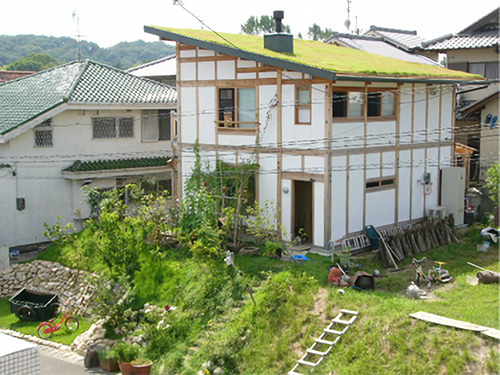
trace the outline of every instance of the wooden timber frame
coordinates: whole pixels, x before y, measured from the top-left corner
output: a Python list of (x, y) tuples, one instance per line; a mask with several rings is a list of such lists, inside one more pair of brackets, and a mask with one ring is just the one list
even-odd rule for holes
[[(324, 214), (323, 227), (325, 248), (332, 235), (332, 171), (333, 157), (346, 156), (345, 229), (345, 233), (354, 233), (349, 226), (350, 209), (349, 205), (351, 157), (357, 155), (363, 155), (363, 180), (368, 180), (366, 167), (368, 154), (379, 154), (381, 178), (383, 174), (384, 153), (394, 152), (394, 187), (395, 201), (394, 224), (403, 224), (415, 220), (413, 209), (414, 150), (423, 150), (425, 156), (424, 171), (429, 167), (428, 148), (438, 148), (437, 169), (441, 169), (442, 157), (442, 147), (449, 146), (453, 150), (454, 139), (446, 140), (442, 139), (443, 123), (443, 84), (439, 84), (439, 139), (430, 141), (427, 134), (429, 127), (429, 90), (431, 85), (419, 84), (418, 89), (425, 87), (425, 144), (415, 144), (415, 123), (416, 83), (395, 83), (388, 85), (379, 84), (372, 82), (357, 82), (357, 86), (340, 81), (332, 81), (307, 75), (302, 73), (300, 78), (292, 78), (286, 74), (283, 68), (263, 65), (257, 61), (253, 67), (240, 67), (237, 62), (243, 59), (212, 51), (213, 55), (199, 55), (199, 48), (177, 42), (177, 87), (179, 94), (182, 88), (195, 88), (196, 128), (196, 138), (200, 138), (200, 87), (235, 88), (256, 87), (256, 123), (262, 124), (259, 96), (259, 86), (276, 85), (278, 102), (276, 116), (277, 122), (275, 146), (260, 146), (261, 126), (251, 129), (228, 129), (217, 126), (218, 114), (214, 115), (215, 140), (213, 144), (199, 144), (200, 150), (214, 152), (218, 159), (220, 152), (234, 152), (237, 162), (240, 158), (240, 154), (255, 154), (255, 160), (259, 164), (261, 154), (276, 154), (277, 185), (276, 190), (276, 200), (280, 224), (283, 223), (282, 211), (283, 205), (282, 192), (283, 180), (295, 181), (308, 181), (312, 179), (316, 182), (323, 183)], [(283, 85), (325, 85), (325, 115), (324, 126), (325, 148), (305, 149), (290, 147), (283, 147)], [(332, 96), (334, 91), (361, 92), (366, 96), (371, 92), (394, 91), (395, 116), (368, 117), (368, 106), (366, 99), (363, 104), (363, 116), (354, 118), (333, 118)], [(363, 123), (363, 134), (364, 138), (362, 146), (349, 148), (332, 148), (332, 142), (335, 138), (334, 124), (356, 122)], [(409, 174), (409, 219), (401, 220), (399, 208), (401, 202), (400, 191), (400, 178), (401, 156), (402, 151), (409, 151), (411, 166)], [(370, 146), (367, 140), (369, 124), (382, 121), (395, 123), (395, 144)], [(179, 159), (176, 184), (178, 198), (182, 199), (182, 175), (187, 172), (182, 169), (182, 150), (192, 148), (195, 144), (182, 139), (182, 95), (178, 95), (178, 132), (175, 150)], [(408, 97), (411, 103), (411, 115), (406, 120), (411, 128), (411, 142), (401, 143), (401, 90), (411, 91)], [(238, 146), (221, 144), (220, 135), (253, 135), (256, 140), (255, 146), (249, 145)], [(324, 157), (324, 173), (308, 173), (306, 169), (306, 158), (311, 156)], [(235, 61), (235, 79), (222, 79), (218, 67), (218, 61)], [(283, 169), (283, 159), (285, 155), (300, 156), (300, 172), (290, 172)], [(214, 80), (200, 80), (198, 63), (214, 62)], [(195, 63), (195, 79), (187, 81), (181, 75), (183, 63)], [(367, 190), (364, 186), (362, 207), (363, 211), (362, 225), (367, 226)], [(194, 57), (181, 57), (181, 51), (194, 50)], [(256, 78), (238, 78), (238, 74), (253, 74)], [(218, 109), (218, 100), (215, 94), (213, 106)], [(259, 185), (257, 176), (256, 193), (259, 198)], [(320, 199), (315, 193), (313, 183), (313, 197)], [(427, 199), (424, 195), (424, 215)], [(275, 73), (275, 77), (270, 77), (269, 73)], [(452, 116), (452, 128), (454, 125), (454, 116)], [(311, 107), (311, 126), (313, 115)], [(454, 101), (455, 88), (452, 95)]]

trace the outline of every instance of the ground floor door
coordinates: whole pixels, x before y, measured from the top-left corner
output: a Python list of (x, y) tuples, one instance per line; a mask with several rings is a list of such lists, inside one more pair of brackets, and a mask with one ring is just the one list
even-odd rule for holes
[[(313, 182), (307, 181), (293, 181), (293, 226), (292, 226), (294, 233), (292, 233), (292, 238), (300, 236), (307, 242), (312, 242), (313, 230)], [(306, 235), (300, 235), (304, 233)]]

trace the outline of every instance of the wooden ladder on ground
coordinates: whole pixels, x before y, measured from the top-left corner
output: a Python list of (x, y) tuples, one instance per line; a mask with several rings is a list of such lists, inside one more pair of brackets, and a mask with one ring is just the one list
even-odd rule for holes
[[(296, 370), (301, 366), (308, 366), (314, 368), (319, 365), (326, 356), (327, 356), (343, 335), (356, 320), (359, 313), (355, 311), (341, 309), (339, 314), (334, 318), (331, 321), (328, 327), (322, 333), (319, 338), (315, 339), (315, 343), (306, 352), (302, 358), (298, 360), (297, 364), (294, 367), (287, 375), (304, 375)], [(348, 320), (342, 318), (347, 315)], [(318, 360), (313, 361), (313, 357)]]

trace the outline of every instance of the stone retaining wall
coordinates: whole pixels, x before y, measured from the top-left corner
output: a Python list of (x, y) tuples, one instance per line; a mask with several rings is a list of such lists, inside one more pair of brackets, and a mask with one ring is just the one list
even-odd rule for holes
[[(86, 278), (90, 275), (88, 272), (69, 268), (58, 263), (41, 260), (36, 260), (32, 262), (23, 264), (16, 264), (3, 270), (0, 274), (0, 297), (10, 297), (14, 295), (23, 288), (61, 295), (66, 294), (74, 297), (79, 301), (81, 301)], [(61, 299), (65, 303), (64, 298)]]

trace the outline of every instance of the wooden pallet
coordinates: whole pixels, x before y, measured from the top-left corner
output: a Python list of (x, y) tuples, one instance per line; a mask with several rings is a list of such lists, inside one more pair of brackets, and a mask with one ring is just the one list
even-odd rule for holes
[[(358, 317), (359, 313), (356, 311), (341, 309), (339, 314), (334, 318), (331, 321), (328, 327), (324, 329), (320, 337), (315, 339), (315, 343), (309, 348), (301, 359), (299, 359), (294, 367), (287, 375), (304, 375), (296, 370), (301, 366), (306, 366), (314, 368), (319, 365), (322, 361), (330, 352), (340, 339), (355, 321)], [(349, 319), (345, 319), (346, 316)]]

